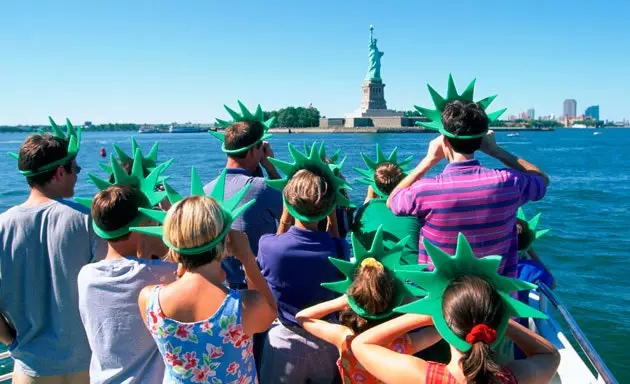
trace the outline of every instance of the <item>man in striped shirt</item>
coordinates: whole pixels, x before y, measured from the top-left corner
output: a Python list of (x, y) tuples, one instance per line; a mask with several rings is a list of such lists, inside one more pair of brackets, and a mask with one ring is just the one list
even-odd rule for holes
[[(517, 277), (517, 248), (516, 214), (518, 207), (528, 202), (543, 199), (549, 179), (539, 168), (497, 146), (493, 132), (488, 130), (489, 121), (483, 108), (474, 102), (454, 101), (446, 105), (442, 114), (442, 123), (450, 138), (442, 135), (430, 143), (427, 155), (411, 173), (397, 186), (388, 199), (388, 205), (394, 214), (400, 216), (417, 216), (424, 223), (420, 233), (419, 263), (432, 264), (422, 244), (423, 237), (449, 254), (455, 253), (458, 232), (465, 235), (477, 256), (500, 255), (504, 257), (498, 271), (505, 276)], [(508, 169), (492, 169), (481, 166), (474, 156), (477, 149), (505, 164)], [(422, 178), (430, 169), (445, 158), (450, 162), (440, 175), (430, 178)], [(487, 131), (487, 136), (457, 140), (457, 136), (478, 136)]]

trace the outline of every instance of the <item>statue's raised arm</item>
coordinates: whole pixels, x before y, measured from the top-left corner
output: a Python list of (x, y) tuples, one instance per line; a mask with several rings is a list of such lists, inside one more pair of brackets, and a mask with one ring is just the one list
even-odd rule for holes
[(377, 45), (377, 39), (373, 38), (373, 26), (370, 26), (370, 31), (369, 54), (369, 67), (368, 72), (366, 76), (366, 80), (375, 80), (380, 81), (381, 79), (380, 73), (381, 65), (381, 59), (384, 54), (384, 52), (378, 50)]

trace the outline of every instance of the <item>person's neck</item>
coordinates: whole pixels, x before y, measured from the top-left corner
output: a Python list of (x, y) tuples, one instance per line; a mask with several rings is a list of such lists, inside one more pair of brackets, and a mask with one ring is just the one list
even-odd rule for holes
[(318, 229), (318, 222), (303, 222), (297, 219), (295, 219), (295, 227), (305, 230), (317, 231)]
[(29, 196), (24, 204), (26, 205), (33, 206), (43, 204), (49, 202), (50, 200), (54, 200), (64, 198), (60, 194), (55, 191), (53, 187), (47, 186), (42, 187), (38, 186), (33, 186), (30, 190)]
[(461, 367), (460, 361), (463, 356), (461, 352), (454, 348), (455, 347), (450, 346), (451, 354), (451, 359), (447, 366), (448, 371), (453, 375), (458, 383), (466, 383), (466, 378)]
[(108, 242), (108, 250), (105, 259), (109, 259), (109, 260), (122, 258), (136, 255), (137, 251), (137, 245), (135, 242), (125, 241), (121, 241), (117, 242)]
[(190, 280), (195, 279), (202, 278), (206, 280), (215, 285), (221, 285), (225, 279), (225, 275), (222, 270), (221, 263), (216, 260), (194, 269), (190, 270), (185, 270), (180, 280)]
[(237, 159), (229, 157), (227, 159), (225, 168), (228, 169), (232, 169), (237, 168), (244, 169), (251, 174), (253, 174), (256, 170), (256, 166), (253, 166), (249, 165), (245, 159)]
[(452, 157), (449, 162), (453, 163), (454, 162), (463, 162), (476, 159), (474, 154), (464, 154), (453, 152)]

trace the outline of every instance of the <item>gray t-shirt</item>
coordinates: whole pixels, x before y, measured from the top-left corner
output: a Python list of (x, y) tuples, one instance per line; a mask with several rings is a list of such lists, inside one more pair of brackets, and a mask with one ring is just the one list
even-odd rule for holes
[(123, 383), (161, 383), (164, 376), (164, 364), (156, 344), (142, 320), (138, 306), (138, 297), (141, 290), (148, 285), (157, 284), (167, 284), (173, 282), (176, 277), (177, 264), (156, 260), (147, 260), (131, 258), (109, 259), (84, 266), (79, 273), (78, 283), (80, 312), (92, 352), (90, 368), (90, 384)]
[(78, 310), (77, 279), (80, 269), (89, 262), (104, 258), (107, 245), (93, 233), (88, 210), (75, 203), (63, 200), (55, 200), (36, 206), (15, 206), (0, 215), (0, 311), (17, 331), (16, 341), (9, 348), (18, 368), (30, 376), (43, 376), (67, 374), (88, 369), (91, 353)]

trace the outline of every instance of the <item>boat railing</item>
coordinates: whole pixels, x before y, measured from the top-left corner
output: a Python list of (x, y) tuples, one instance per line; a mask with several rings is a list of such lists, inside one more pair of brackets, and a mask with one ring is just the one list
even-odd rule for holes
[(538, 291), (542, 294), (541, 299), (541, 309), (545, 308), (548, 301), (560, 314), (566, 323), (572, 335), (579, 346), (588, 359), (590, 363), (596, 371), (598, 375), (598, 381), (602, 381), (607, 384), (618, 384), (612, 373), (587, 338), (565, 305), (553, 291), (542, 282), (538, 282)]
[[(12, 377), (12, 373), (8, 373), (0, 375), (0, 383), (8, 382), (10, 381)], [(8, 351), (7, 351), (0, 353), (0, 362), (4, 360), (6, 360), (10, 359), (10, 355)]]

